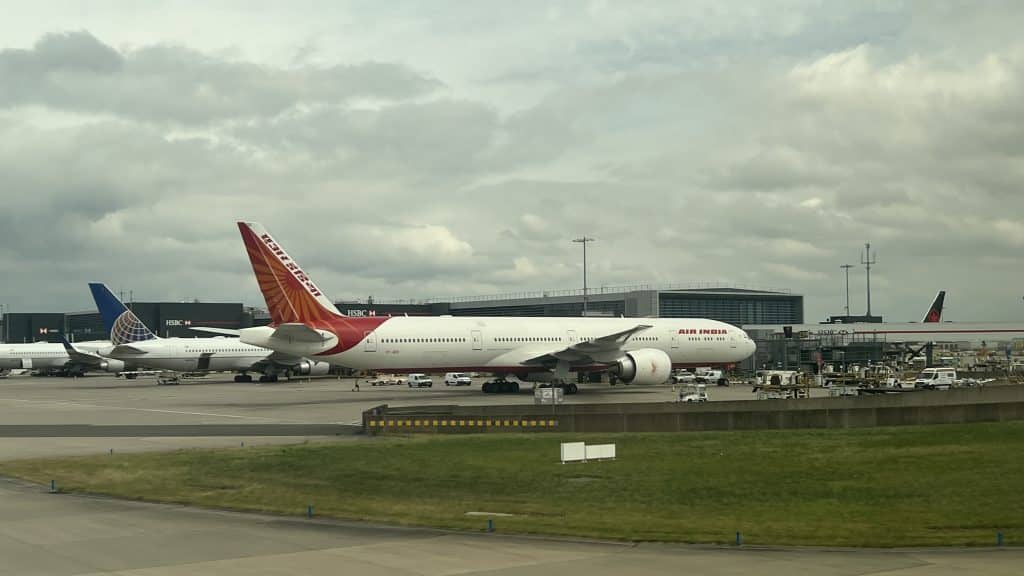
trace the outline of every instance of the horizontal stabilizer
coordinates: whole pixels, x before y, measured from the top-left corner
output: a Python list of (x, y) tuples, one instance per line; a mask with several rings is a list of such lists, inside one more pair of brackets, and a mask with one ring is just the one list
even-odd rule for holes
[(96, 354), (80, 351), (73, 346), (62, 334), (61, 336), (61, 342), (69, 358), (74, 362), (87, 365), (98, 365), (106, 359)]
[(194, 331), (214, 334), (226, 336), (238, 337), (240, 333), (238, 329), (233, 329), (209, 327), (197, 327), (193, 326), (189, 328)]
[(122, 344), (114, 347), (111, 351), (111, 356), (115, 357), (123, 355), (143, 355), (149, 352), (127, 344)]
[(300, 323), (287, 323), (279, 325), (272, 334), (271, 338), (294, 342), (317, 343), (322, 343), (331, 339), (334, 336), (328, 332), (320, 331)]

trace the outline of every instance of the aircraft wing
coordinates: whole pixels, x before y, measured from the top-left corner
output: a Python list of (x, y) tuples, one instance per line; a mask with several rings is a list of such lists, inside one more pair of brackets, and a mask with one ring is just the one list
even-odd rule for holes
[(301, 323), (285, 323), (278, 326), (270, 338), (285, 340), (295, 342), (322, 343), (330, 339), (329, 335)]
[(239, 329), (233, 329), (209, 327), (190, 327), (190, 329), (194, 331), (214, 334), (226, 336), (230, 336), (239, 337)]
[(588, 340), (582, 340), (560, 350), (531, 358), (522, 363), (526, 365), (547, 365), (554, 364), (560, 361), (567, 361), (572, 364), (612, 363), (622, 355), (623, 347), (627, 340), (634, 335), (652, 327), (651, 325), (640, 324), (629, 329)]
[(61, 342), (70, 360), (78, 364), (85, 365), (96, 366), (108, 359), (93, 353), (80, 351), (73, 346), (66, 338), (62, 336)]

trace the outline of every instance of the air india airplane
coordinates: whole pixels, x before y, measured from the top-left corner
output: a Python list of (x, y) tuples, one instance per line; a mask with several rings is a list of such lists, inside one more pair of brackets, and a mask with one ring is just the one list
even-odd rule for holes
[(607, 371), (626, 384), (655, 385), (665, 383), (674, 367), (731, 365), (752, 355), (756, 346), (744, 331), (732, 325), (708, 319), (669, 318), (515, 317), (392, 316), (348, 317), (340, 313), (314, 282), (259, 223), (237, 222), (246, 250), (273, 321), (270, 325), (239, 330), (240, 341), (287, 354), (313, 358), (349, 368), (385, 372), (490, 372), (500, 379), (484, 386), (484, 392), (518, 392), (518, 382), (503, 380), (508, 374), (528, 382), (548, 382), (571, 394), (579, 391), (570, 372)]

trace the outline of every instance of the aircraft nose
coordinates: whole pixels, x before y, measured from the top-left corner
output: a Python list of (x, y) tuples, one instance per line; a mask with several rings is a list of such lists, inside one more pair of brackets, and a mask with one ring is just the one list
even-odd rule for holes
[(756, 350), (756, 343), (751, 339), (747, 333), (741, 332), (743, 337), (743, 341), (740, 348), (744, 351), (745, 355), (744, 357), (748, 357), (754, 354)]

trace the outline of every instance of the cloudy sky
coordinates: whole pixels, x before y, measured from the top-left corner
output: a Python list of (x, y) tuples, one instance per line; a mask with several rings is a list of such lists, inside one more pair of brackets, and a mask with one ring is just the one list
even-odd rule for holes
[[(1024, 4), (1017, 2), (694, 2), (681, 2), (73, 2), (7, 3), (0, 25), (0, 303), (16, 311), (56, 311), (91, 308), (86, 281), (101, 280), (142, 300), (199, 298), (262, 304), (233, 222), (260, 220), (333, 298), (422, 298), (568, 288), (581, 285), (580, 234), (598, 239), (589, 249), (591, 285), (710, 282), (786, 288), (804, 294), (808, 321), (843, 311), (842, 263), (859, 263), (864, 241), (877, 249), (872, 309), (892, 320), (917, 320), (937, 289), (946, 289), (948, 320), (1024, 320), (1024, 34)], [(864, 271), (851, 270), (852, 310), (864, 312)]]

